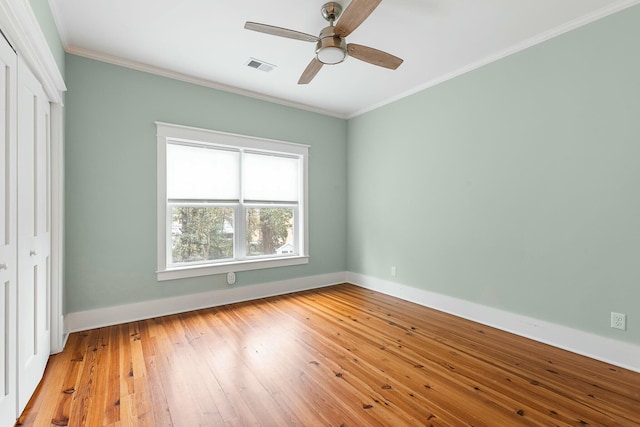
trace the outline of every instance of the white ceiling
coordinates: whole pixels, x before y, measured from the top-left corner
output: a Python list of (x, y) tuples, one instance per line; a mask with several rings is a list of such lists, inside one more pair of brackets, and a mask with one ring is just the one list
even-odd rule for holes
[[(395, 71), (374, 66), (352, 58), (333, 66), (324, 66), (309, 85), (297, 85), (298, 79), (314, 54), (315, 44), (244, 30), (246, 20), (283, 27), (315, 35), (327, 24), (319, 12), (324, 0), (187, 0), (49, 0), (66, 50), (72, 53), (247, 95), (345, 118), (354, 116), (482, 65), (589, 22), (640, 2), (636, 0), (384, 0), (362, 25), (347, 38), (348, 42), (370, 46), (403, 58), (405, 62)], [(251, 57), (276, 65), (272, 72), (264, 72), (245, 66)], [(347, 7), (350, 0), (341, 0), (342, 6)]]

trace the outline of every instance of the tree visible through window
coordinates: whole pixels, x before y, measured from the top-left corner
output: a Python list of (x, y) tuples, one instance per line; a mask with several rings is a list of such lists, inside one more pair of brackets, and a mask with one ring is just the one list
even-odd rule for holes
[(172, 254), (173, 262), (178, 263), (207, 261), (233, 258), (233, 208), (228, 208), (185, 207), (172, 207)]
[(247, 222), (247, 255), (268, 255), (277, 254), (279, 249), (286, 244), (290, 244), (293, 226), (292, 222), (294, 213), (293, 209), (283, 208), (252, 208), (247, 210), (246, 220)]

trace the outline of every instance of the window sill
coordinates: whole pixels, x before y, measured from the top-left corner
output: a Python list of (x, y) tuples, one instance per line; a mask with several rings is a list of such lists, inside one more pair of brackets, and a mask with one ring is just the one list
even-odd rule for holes
[(212, 265), (203, 265), (183, 267), (171, 268), (157, 272), (157, 281), (163, 281), (210, 275), (269, 268), (308, 264), (309, 260), (309, 256), (297, 256), (293, 257), (289, 257), (244, 261), (231, 262)]

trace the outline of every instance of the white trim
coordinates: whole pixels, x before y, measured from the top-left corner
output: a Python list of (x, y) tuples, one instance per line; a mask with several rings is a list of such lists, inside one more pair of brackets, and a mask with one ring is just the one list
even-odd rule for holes
[(158, 137), (209, 143), (220, 145), (226, 145), (232, 147), (240, 147), (303, 155), (308, 155), (310, 145), (245, 135), (195, 127), (173, 124), (164, 122), (156, 121), (157, 131)]
[(444, 295), (364, 275), (348, 272), (347, 281), (355, 285), (399, 298), (499, 329), (562, 349), (621, 367), (635, 371), (640, 373), (640, 346), (630, 343), (620, 341), (564, 326), (544, 321)]
[(362, 109), (346, 115), (345, 119), (351, 119), (427, 89), (454, 78), (514, 54), (595, 21), (640, 3), (640, 0), (623, 0), (617, 1), (598, 10), (568, 22), (560, 26), (544, 32), (486, 57), (422, 84), (407, 91)]
[(63, 293), (64, 273), (63, 269), (64, 263), (64, 125), (63, 108), (61, 104), (51, 104), (50, 110), (51, 136), (51, 195), (51, 276), (51, 342), (51, 354), (62, 352), (66, 341), (64, 324), (63, 309), (64, 291)]
[(285, 100), (281, 98), (271, 96), (223, 84), (158, 67), (89, 50), (73, 46), (69, 46), (64, 49), (67, 53), (123, 67), (176, 80), (209, 88), (252, 98), (284, 106), (342, 119), (347, 119), (346, 115), (301, 103)]
[(293, 257), (288, 257), (265, 259), (246, 261), (237, 261), (226, 263), (179, 267), (171, 268), (157, 272), (157, 280), (162, 281), (202, 276), (209, 275), (269, 268), (309, 264), (309, 256), (295, 256)]
[(251, 300), (329, 286), (344, 283), (347, 275), (346, 271), (333, 273), (246, 286), (228, 288), (201, 293), (148, 301), (71, 313), (67, 314), (66, 321), (69, 333), (156, 317)]
[(62, 104), (63, 98), (62, 93), (67, 90), (61, 73), (45, 37), (27, 0), (0, 0), (0, 26), (12, 45), (41, 83), (47, 96), (51, 102)]

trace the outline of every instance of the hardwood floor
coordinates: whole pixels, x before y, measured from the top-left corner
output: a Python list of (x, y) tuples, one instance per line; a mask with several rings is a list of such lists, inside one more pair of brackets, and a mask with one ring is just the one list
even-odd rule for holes
[(347, 284), (321, 289), (71, 334), (64, 352), (51, 357), (43, 381), (18, 423), (26, 426), (242, 426), (401, 426), (405, 425), (462, 426), (640, 425), (640, 374), (602, 363), (385, 295)]

